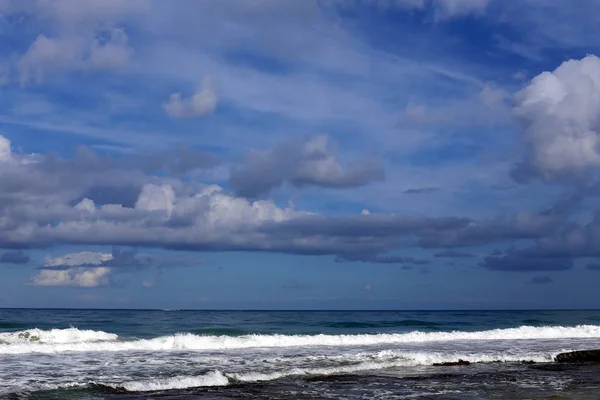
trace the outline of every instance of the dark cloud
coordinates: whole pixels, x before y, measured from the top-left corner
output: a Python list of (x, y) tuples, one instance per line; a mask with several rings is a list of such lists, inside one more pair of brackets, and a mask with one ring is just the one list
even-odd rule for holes
[(503, 271), (521, 272), (532, 271), (554, 271), (567, 270), (573, 268), (573, 260), (569, 258), (557, 257), (544, 257), (536, 255), (526, 251), (514, 250), (510, 250), (501, 255), (490, 255), (485, 258), (480, 265), (485, 268), (492, 270)]
[(486, 245), (510, 240), (531, 239), (539, 239), (557, 231), (564, 225), (564, 216), (545, 213), (531, 212), (522, 212), (511, 218), (501, 218), (473, 221), (460, 228), (456, 229), (438, 231), (434, 230), (420, 236), (419, 245), (425, 248), (464, 247)]
[(466, 258), (473, 257), (475, 256), (471, 253), (453, 250), (446, 250), (434, 254), (434, 257), (441, 258)]
[(373, 254), (346, 254), (344, 255), (339, 255), (336, 259), (337, 262), (343, 262), (347, 261), (356, 262), (377, 263), (384, 264), (403, 264), (422, 265), (429, 264), (431, 261), (424, 259), (418, 259), (413, 257), (393, 256), (388, 256)]
[(540, 276), (536, 276), (534, 277), (529, 281), (528, 282), (532, 284), (546, 284), (553, 283), (553, 279), (550, 276), (544, 275)]
[(424, 187), (420, 188), (413, 188), (403, 191), (404, 194), (419, 194), (430, 193), (435, 192), (440, 190), (439, 188), (431, 187)]
[(20, 251), (10, 251), (0, 254), (0, 263), (21, 264), (25, 264), (30, 261), (30, 257), (25, 252), (18, 250)]
[(242, 163), (232, 169), (229, 183), (238, 195), (246, 197), (254, 197), (265, 194), (272, 190), (285, 184), (296, 186), (316, 186), (330, 188), (346, 188), (363, 186), (375, 181), (383, 180), (384, 172), (380, 162), (374, 159), (363, 159), (344, 164), (332, 154), (331, 145), (327, 137), (322, 136), (312, 138), (308, 137), (286, 141), (270, 150), (250, 152)]
[(589, 263), (586, 265), (586, 269), (596, 271), (600, 271), (600, 264), (598, 263)]

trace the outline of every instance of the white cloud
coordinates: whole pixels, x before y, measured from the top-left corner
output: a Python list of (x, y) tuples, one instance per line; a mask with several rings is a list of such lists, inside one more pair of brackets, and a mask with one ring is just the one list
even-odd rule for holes
[(22, 84), (34, 80), (39, 83), (43, 80), (44, 72), (61, 69), (72, 70), (116, 69), (124, 66), (128, 63), (132, 52), (128, 47), (128, 37), (122, 29), (114, 28), (107, 31), (96, 32), (95, 36), (88, 36), (73, 34), (51, 38), (44, 35), (39, 35), (19, 61), (18, 65)]
[(0, 162), (7, 162), (11, 160), (12, 156), (11, 147), (11, 143), (8, 139), (1, 135), (0, 136)]
[(30, 284), (37, 286), (61, 286), (84, 287), (93, 287), (109, 285), (112, 272), (112, 268), (101, 265), (113, 259), (112, 253), (84, 252), (67, 254), (57, 257), (45, 257), (45, 268), (41, 269), (38, 274), (31, 279)]
[(33, 0), (29, 1), (9, 1), (4, 8), (5, 14), (26, 15), (37, 23), (31, 27), (40, 33), (30, 45), (26, 52), (20, 56), (15, 66), (20, 75), (21, 82), (26, 83), (32, 81), (41, 82), (47, 73), (62, 70), (66, 71), (112, 69), (122, 68), (128, 64), (133, 53), (128, 44), (128, 37), (122, 27), (133, 18), (145, 14), (149, 9), (149, 2), (145, 0), (89, 0), (82, 2), (75, 0)]
[(75, 209), (78, 210), (84, 211), (90, 213), (94, 213), (96, 210), (95, 202), (87, 198), (83, 198), (75, 207)]
[(530, 153), (524, 164), (547, 180), (565, 174), (585, 172), (587, 168), (600, 165), (599, 139), (600, 119), (600, 59), (592, 54), (580, 60), (570, 60), (563, 63), (552, 72), (546, 71), (535, 77), (530, 84), (515, 95), (516, 104), (514, 112), (524, 125), (524, 138), (529, 148)]
[(163, 211), (170, 215), (173, 210), (176, 195), (172, 187), (168, 184), (159, 185), (149, 184), (143, 185), (143, 187), (135, 206), (138, 209), (150, 211), (156, 210)]
[(67, 269), (44, 269), (40, 270), (39, 274), (32, 278), (31, 284), (35, 286), (61, 286), (88, 287), (107, 286), (110, 282), (110, 276), (112, 272), (112, 268), (102, 267), (74, 267)]
[(181, 93), (175, 93), (171, 94), (168, 101), (163, 104), (163, 108), (168, 115), (174, 118), (181, 118), (200, 117), (213, 112), (215, 110), (217, 103), (217, 95), (215, 92), (209, 79), (205, 79), (194, 94), (188, 98), (182, 98)]

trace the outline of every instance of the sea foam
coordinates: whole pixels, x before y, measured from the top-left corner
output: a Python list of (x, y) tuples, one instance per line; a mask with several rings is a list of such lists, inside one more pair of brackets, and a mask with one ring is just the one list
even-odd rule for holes
[(600, 338), (600, 326), (592, 325), (581, 325), (572, 327), (540, 327), (524, 326), (513, 328), (471, 332), (462, 331), (444, 332), (425, 332), (417, 331), (391, 334), (319, 335), (282, 335), (281, 334), (232, 336), (198, 335), (183, 333), (149, 339), (123, 339), (114, 334), (100, 331), (87, 331), (74, 328), (43, 331), (36, 329), (18, 332), (0, 334), (0, 354), (49, 353), (71, 352), (154, 351), (186, 350), (191, 351), (266, 348), (319, 347), (345, 347), (435, 342), (476, 341), (555, 339), (580, 338)]
[(162, 390), (183, 389), (196, 387), (219, 386), (226, 386), (229, 382), (228, 378), (219, 371), (215, 370), (199, 376), (178, 376), (169, 378), (140, 381), (132, 381), (117, 385), (109, 385), (118, 388), (122, 388), (128, 391), (153, 391)]
[(37, 329), (30, 329), (16, 332), (4, 333), (0, 333), (0, 344), (15, 344), (32, 343), (55, 344), (62, 344), (85, 343), (101, 341), (114, 341), (118, 339), (118, 335), (101, 331), (87, 330), (82, 330), (72, 327), (65, 329), (53, 329), (47, 330)]

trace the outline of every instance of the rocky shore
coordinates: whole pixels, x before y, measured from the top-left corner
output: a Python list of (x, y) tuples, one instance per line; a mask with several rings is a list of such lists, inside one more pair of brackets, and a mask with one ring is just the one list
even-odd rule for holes
[(594, 349), (592, 350), (585, 350), (561, 353), (556, 356), (555, 359), (556, 362), (565, 363), (572, 363), (595, 362), (600, 362), (600, 349)]

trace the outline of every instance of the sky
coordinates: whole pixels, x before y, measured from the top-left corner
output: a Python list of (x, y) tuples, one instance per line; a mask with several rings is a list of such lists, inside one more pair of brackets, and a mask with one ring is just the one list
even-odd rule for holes
[(403, 0), (106, 0), (0, 0), (0, 307), (212, 309), (489, 309), (600, 308), (597, 282), (600, 277), (600, 63), (600, 25), (596, 24), (600, 6), (596, 0)]

